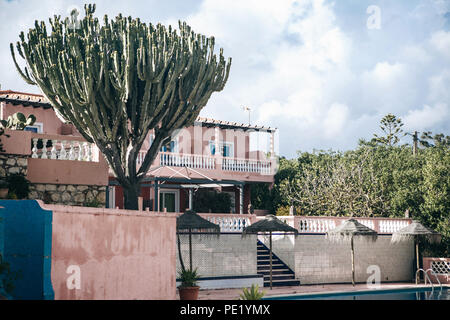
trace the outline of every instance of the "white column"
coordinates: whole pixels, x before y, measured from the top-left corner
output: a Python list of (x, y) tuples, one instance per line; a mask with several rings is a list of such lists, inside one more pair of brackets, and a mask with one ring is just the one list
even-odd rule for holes
[(193, 210), (193, 189), (191, 188), (189, 188), (189, 210)]
[(217, 125), (215, 128), (215, 142), (214, 140), (215, 146), (215, 153), (214, 157), (216, 160), (216, 165), (217, 165), (216, 169), (222, 170), (222, 156), (220, 148), (220, 129)]
[(244, 185), (240, 185), (242, 186), (239, 186), (239, 212), (240, 214), (244, 214)]
[(274, 158), (275, 156), (275, 145), (274, 147), (275, 139), (275, 133), (273, 130), (270, 134), (270, 148), (271, 158)]

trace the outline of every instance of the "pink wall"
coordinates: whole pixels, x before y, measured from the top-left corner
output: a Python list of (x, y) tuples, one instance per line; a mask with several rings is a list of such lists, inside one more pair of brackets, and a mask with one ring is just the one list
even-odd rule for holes
[(5, 133), (10, 137), (1, 136), (1, 142), (3, 143), (3, 147), (5, 151), (5, 153), (17, 155), (31, 155), (31, 148), (32, 132), (24, 131), (6, 130)]
[(19, 112), (23, 113), (27, 117), (32, 114), (36, 117), (36, 123), (43, 123), (43, 134), (59, 135), (60, 134), (68, 134), (66, 128), (69, 126), (73, 128), (72, 132), (70, 134), (78, 136), (81, 136), (77, 131), (72, 125), (64, 125), (62, 121), (56, 116), (56, 114), (52, 108), (45, 109), (41, 107), (37, 107), (18, 105), (14, 105), (5, 103), (3, 114), (3, 118), (5, 119), (9, 116)]
[[(176, 214), (161, 214), (110, 209), (101, 209), (74, 207), (55, 205), (45, 205), (40, 201), (41, 208), (53, 211), (52, 252), (51, 278), (56, 300), (176, 300)], [(75, 288), (69, 289), (67, 283), (74, 285), (72, 278), (75, 274), (71, 266), (79, 267), (80, 273), (80, 289)]]

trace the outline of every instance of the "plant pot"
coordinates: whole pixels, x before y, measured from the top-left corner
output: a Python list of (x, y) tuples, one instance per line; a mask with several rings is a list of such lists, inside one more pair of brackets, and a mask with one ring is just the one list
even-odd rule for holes
[(181, 287), (177, 288), (179, 289), (180, 300), (196, 300), (198, 299), (199, 287), (197, 286), (195, 287)]
[(0, 187), (0, 199), (7, 199), (8, 197), (8, 193), (9, 189), (8, 188)]

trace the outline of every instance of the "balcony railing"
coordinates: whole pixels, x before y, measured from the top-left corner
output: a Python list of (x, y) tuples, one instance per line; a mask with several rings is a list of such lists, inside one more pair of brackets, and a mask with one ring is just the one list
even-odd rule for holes
[[(345, 221), (349, 219), (349, 217), (336, 217), (320, 216), (314, 217), (292, 216), (278, 216), (278, 218), (298, 230), (300, 234), (323, 234), (335, 228)], [(249, 215), (202, 213), (201, 216), (211, 222), (219, 225), (222, 232), (242, 232), (244, 227), (248, 226), (264, 218), (263, 216)], [(412, 220), (411, 219), (389, 218), (355, 218), (357, 221), (381, 234), (391, 234), (410, 224)]]
[[(211, 170), (220, 169), (224, 171), (235, 172), (240, 172), (255, 173), (264, 175), (268, 175), (272, 174), (273, 170), (272, 162), (269, 160), (259, 160), (243, 159), (222, 157), (220, 163), (217, 157), (205, 155), (185, 154), (181, 154), (166, 152), (160, 152), (156, 158), (155, 165), (163, 166), (186, 167), (196, 169), (204, 169)], [(143, 163), (146, 154), (144, 151), (139, 154), (137, 161), (138, 166)]]
[(36, 134), (32, 134), (31, 145), (31, 158), (38, 159), (67, 160), (77, 161), (98, 162), (99, 160), (99, 152), (95, 144), (89, 143), (81, 138), (73, 137), (68, 137), (63, 140), (48, 135)]
[(216, 167), (215, 161), (214, 157), (210, 156), (197, 155), (189, 154), (181, 154), (162, 152), (158, 154), (159, 160), (159, 164), (162, 166), (166, 166), (187, 167), (197, 169), (215, 169)]
[(243, 159), (223, 158), (222, 163), (222, 170), (228, 171), (239, 172), (245, 172), (265, 174), (271, 174), (271, 162), (267, 160), (251, 160)]
[[(279, 217), (279, 218), (297, 229), (301, 233), (325, 233), (335, 228), (345, 221), (349, 219), (349, 217), (325, 217), (323, 216), (313, 217), (289, 216)], [(382, 234), (391, 234), (407, 226), (411, 223), (411, 219), (381, 218), (360, 218), (356, 217), (355, 219), (362, 224)]]

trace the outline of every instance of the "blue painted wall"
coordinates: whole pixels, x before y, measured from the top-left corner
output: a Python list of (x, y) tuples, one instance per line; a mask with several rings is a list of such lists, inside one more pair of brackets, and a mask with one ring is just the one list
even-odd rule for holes
[(52, 232), (52, 211), (43, 210), (35, 200), (0, 200), (0, 251), (4, 261), (9, 263), (11, 267), (11, 271), (19, 273), (19, 277), (14, 283), (15, 288), (12, 294), (11, 298), (21, 300), (33, 300), (54, 299), (54, 293), (51, 281), (51, 254)]

